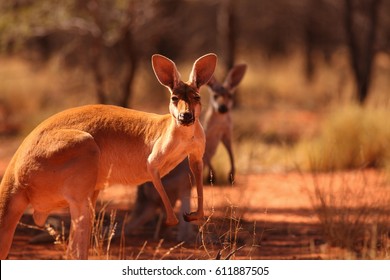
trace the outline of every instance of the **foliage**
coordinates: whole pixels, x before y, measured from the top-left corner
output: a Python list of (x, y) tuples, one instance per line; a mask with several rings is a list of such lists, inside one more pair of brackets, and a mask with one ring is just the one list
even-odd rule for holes
[(155, 10), (144, 10), (141, 20), (138, 15), (143, 8), (142, 2), (135, 6), (135, 1), (110, 1), (106, 0), (94, 1), (79, 1), (75, 0), (63, 1), (25, 1), (24, 2), (11, 1), (12, 4), (3, 4), (0, 8), (1, 17), (0, 22), (0, 50), (8, 52), (21, 52), (35, 58), (35, 62), (46, 61), (55, 55), (60, 57), (63, 65), (69, 67), (80, 68), (89, 72), (93, 78), (99, 103), (115, 103), (126, 106), (131, 93), (131, 87), (137, 70), (140, 50), (144, 51), (147, 44), (140, 46), (134, 42), (136, 37), (139, 42), (154, 35), (159, 30), (146, 28), (145, 20), (155, 17)]
[[(56, 55), (61, 57), (64, 65), (82, 68), (93, 76), (98, 103), (115, 103), (126, 106), (132, 93), (134, 77), (138, 72), (140, 59), (148, 59), (153, 52), (159, 52), (177, 61), (181, 59), (191, 59), (212, 50), (220, 55), (221, 64), (234, 58), (240, 59), (243, 52), (253, 52), (256, 60), (265, 54), (269, 58), (289, 55), (298, 48), (304, 51), (306, 59), (305, 74), (310, 81), (316, 74), (316, 58), (320, 54), (329, 60), (334, 53), (348, 45), (345, 27), (345, 8), (342, 1), (333, 0), (327, 1), (322, 0), (298, 2), (288, 0), (266, 1), (256, 1), (248, 0), (236, 2), (231, 0), (198, 1), (168, 0), (161, 1), (151, 0), (87, 0), (46, 1), (42, 0), (7, 0), (0, 3), (0, 53), (22, 53), (39, 61), (46, 61)], [(375, 52), (389, 49), (390, 42), (389, 37), (390, 16), (385, 12), (390, 1), (374, 1), (379, 4), (378, 24), (373, 26), (376, 32)], [(357, 16), (356, 26), (366, 26), (365, 18)], [(368, 72), (357, 79), (369, 82), (370, 76)], [(365, 8), (351, 11), (358, 15), (365, 12)], [(355, 58), (366, 54), (363, 48)], [(358, 1), (370, 6), (372, 1)], [(374, 53), (373, 49), (370, 53), (370, 63)], [(356, 60), (350, 65), (355, 69)], [(232, 53), (226, 52), (230, 48)]]

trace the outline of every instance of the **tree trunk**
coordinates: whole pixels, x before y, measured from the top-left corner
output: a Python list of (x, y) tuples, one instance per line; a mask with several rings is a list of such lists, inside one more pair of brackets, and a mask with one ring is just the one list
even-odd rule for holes
[[(371, 79), (372, 66), (375, 53), (375, 48), (374, 50), (378, 20), (378, 15), (380, 3), (380, 0), (376, 0), (362, 1), (358, 2), (353, 0), (345, 0), (345, 24), (347, 40), (351, 58), (351, 63), (357, 86), (357, 99), (360, 104), (364, 104), (368, 96)], [(359, 14), (365, 17), (359, 17)], [(356, 4), (364, 4), (359, 6)]]
[(135, 19), (135, 6), (136, 4), (131, 0), (128, 5), (127, 12), (128, 21), (122, 26), (122, 38), (120, 42), (118, 42), (122, 45), (123, 53), (125, 58), (124, 73), (123, 79), (120, 83), (120, 94), (119, 105), (123, 107), (128, 107), (130, 98), (131, 98), (133, 93), (132, 88), (136, 72), (138, 68), (139, 57), (133, 35), (133, 27), (136, 23), (134, 17)]
[(132, 96), (132, 87), (137, 69), (138, 69), (138, 63), (139, 61), (138, 54), (134, 46), (131, 31), (130, 29), (126, 33), (125, 38), (122, 43), (124, 48), (124, 52), (127, 56), (125, 63), (128, 64), (124, 66), (125, 73), (122, 81), (121, 82), (121, 90), (120, 95), (119, 105), (123, 107), (127, 107)]
[[(237, 21), (236, 10), (237, 6), (235, 0), (220, 0), (220, 6), (218, 10), (217, 20), (218, 44), (220, 52), (220, 59), (223, 65), (223, 72), (224, 78), (230, 69), (235, 65), (236, 55), (237, 31)], [(234, 107), (239, 107), (240, 103), (238, 91), (237, 90), (233, 97), (234, 99)]]
[(235, 8), (236, 10), (236, 5), (234, 0), (221, 0), (220, 3), (220, 7), (218, 11), (217, 25), (218, 39), (218, 43), (220, 51), (222, 55), (222, 59), (226, 73), (234, 66), (235, 60), (236, 47), (237, 35), (237, 22)]
[(104, 76), (100, 68), (100, 59), (102, 51), (102, 45), (101, 38), (94, 38), (92, 48), (91, 46), (91, 51), (89, 55), (89, 66), (92, 72), (93, 77), (94, 79), (96, 94), (97, 102), (101, 104), (107, 104), (107, 97), (105, 93), (104, 86)]

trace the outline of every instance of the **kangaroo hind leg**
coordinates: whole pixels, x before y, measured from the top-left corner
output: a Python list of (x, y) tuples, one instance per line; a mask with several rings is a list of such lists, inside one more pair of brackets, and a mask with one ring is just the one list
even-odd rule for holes
[(100, 150), (92, 136), (86, 132), (74, 130), (62, 130), (61, 137), (69, 140), (59, 149), (58, 157), (60, 160), (56, 159), (56, 154), (51, 158), (56, 169), (62, 173), (60, 182), (58, 186), (60, 189), (63, 197), (69, 206), (71, 218), (71, 223), (69, 241), (67, 252), (67, 259), (87, 259), (90, 240), (91, 229), (93, 220), (92, 217), (98, 192), (95, 189), (97, 181), (100, 156)]
[(20, 191), (13, 193), (9, 193), (5, 194), (3, 191), (4, 186), (1, 186), (0, 199), (0, 259), (5, 259), (7, 256), (11, 247), (12, 242), (15, 230), (20, 219), (29, 202), (24, 192)]

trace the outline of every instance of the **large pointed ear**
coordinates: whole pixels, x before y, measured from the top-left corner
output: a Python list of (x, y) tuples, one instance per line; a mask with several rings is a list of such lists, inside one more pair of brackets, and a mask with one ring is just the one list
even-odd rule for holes
[(152, 56), (152, 67), (155, 74), (159, 82), (163, 85), (167, 87), (172, 90), (180, 81), (180, 74), (178, 71), (174, 62), (166, 57), (158, 54), (156, 54)]
[(217, 61), (217, 57), (215, 54), (211, 53), (203, 56), (197, 59), (194, 63), (189, 79), (190, 84), (199, 89), (200, 87), (208, 82), (212, 76), (215, 70)]
[(241, 64), (234, 66), (229, 72), (224, 82), (223, 86), (228, 89), (231, 90), (238, 86), (245, 74), (247, 67), (247, 65), (245, 64)]

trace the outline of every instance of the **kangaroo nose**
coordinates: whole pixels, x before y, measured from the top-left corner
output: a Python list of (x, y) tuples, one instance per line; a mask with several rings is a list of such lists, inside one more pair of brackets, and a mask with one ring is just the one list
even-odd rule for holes
[(218, 108), (218, 112), (221, 113), (226, 113), (228, 111), (228, 107), (225, 105), (220, 105)]
[(179, 114), (179, 118), (178, 118), (181, 123), (184, 124), (189, 124), (193, 122), (193, 114), (189, 112), (184, 112), (186, 113), (181, 113)]

